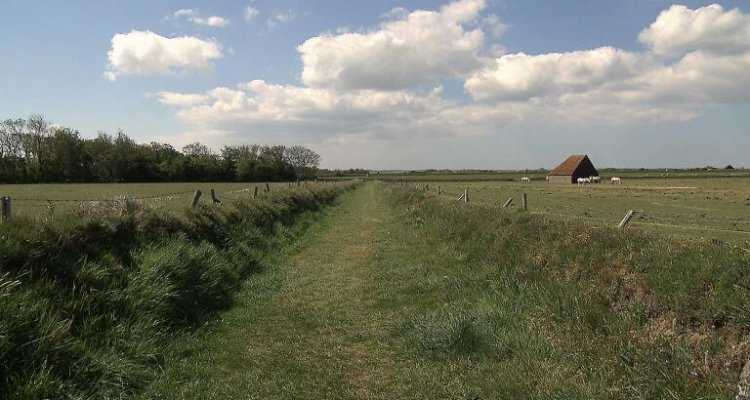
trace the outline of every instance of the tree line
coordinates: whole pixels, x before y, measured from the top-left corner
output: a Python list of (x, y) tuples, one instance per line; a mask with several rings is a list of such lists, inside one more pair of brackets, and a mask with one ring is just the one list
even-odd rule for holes
[(0, 183), (107, 182), (178, 182), (215, 181), (287, 181), (314, 177), (320, 162), (320, 155), (303, 146), (261, 145), (247, 145), (225, 146), (217, 153), (198, 141), (185, 146), (179, 151), (169, 144), (154, 142), (140, 145), (121, 131), (113, 135), (101, 132), (93, 139), (82, 138), (78, 131), (65, 127), (54, 126), (41, 115), (33, 115), (26, 119), (7, 119), (0, 122)]

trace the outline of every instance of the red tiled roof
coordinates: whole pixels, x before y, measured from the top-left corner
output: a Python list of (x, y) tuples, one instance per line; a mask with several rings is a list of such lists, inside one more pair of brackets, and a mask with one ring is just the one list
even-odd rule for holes
[(573, 155), (568, 157), (565, 161), (553, 170), (551, 171), (549, 175), (558, 176), (569, 176), (573, 175), (575, 171), (578, 167), (587, 157), (586, 155)]

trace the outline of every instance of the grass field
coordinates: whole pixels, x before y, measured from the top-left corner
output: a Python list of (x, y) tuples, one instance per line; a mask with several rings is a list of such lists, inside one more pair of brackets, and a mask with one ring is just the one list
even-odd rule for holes
[(465, 188), (469, 189), (470, 201), (502, 205), (510, 198), (515, 199), (510, 207), (521, 207), (522, 193), (528, 193), (529, 212), (544, 214), (553, 217), (579, 219), (598, 225), (617, 226), (628, 209), (636, 210), (636, 216), (630, 226), (685, 237), (723, 240), (750, 248), (750, 177), (738, 175), (731, 177), (689, 178), (673, 177), (623, 178), (624, 185), (612, 185), (608, 182), (583, 186), (549, 184), (544, 180), (533, 180), (529, 183), (521, 183), (519, 178), (514, 181), (477, 181), (470, 178), (463, 181), (425, 180), (419, 182), (427, 185), (434, 194), (439, 186), (445, 196), (459, 197)]
[[(82, 211), (88, 208), (106, 205), (107, 201), (116, 200), (126, 197), (137, 201), (146, 206), (167, 211), (179, 211), (190, 206), (195, 190), (199, 190), (203, 193), (202, 202), (210, 201), (209, 192), (214, 189), (218, 199), (224, 201), (252, 195), (254, 187), (258, 187), (261, 195), (267, 183), (224, 183), (199, 182), (197, 183), (145, 183), (123, 184), (34, 184), (0, 185), (0, 196), (8, 196), (12, 197), (13, 215), (34, 218), (42, 218), (57, 217), (77, 211)], [(270, 183), (271, 191), (289, 187), (289, 183)]]
[[(457, 197), (468, 187), (471, 201), (502, 205), (511, 197), (515, 198), (511, 207), (520, 207), (522, 193), (528, 193), (529, 211), (548, 215), (556, 218), (581, 219), (593, 224), (612, 226), (617, 225), (628, 209), (635, 209), (636, 215), (630, 226), (683, 237), (717, 239), (750, 248), (750, 174), (744, 170), (724, 171), (679, 170), (666, 172), (662, 170), (629, 170), (625, 171), (605, 170), (602, 174), (605, 181), (601, 184), (579, 187), (575, 185), (550, 185), (545, 182), (545, 172), (505, 172), (495, 173), (382, 175), (382, 179), (427, 184), (434, 193), (440, 185), (445, 196)], [(155, 183), (151, 184), (72, 184), (0, 185), (0, 195), (13, 197), (13, 216), (49, 219), (107, 204), (106, 200), (118, 199), (125, 196), (149, 207), (172, 212), (181, 210), (189, 206), (195, 189), (204, 192), (203, 202), (209, 201), (208, 193), (213, 187), (219, 200), (226, 201), (252, 195), (253, 188), (257, 186), (261, 195), (266, 183)], [(624, 178), (624, 186), (611, 185), (605, 180), (616, 174)], [(289, 183), (271, 183), (272, 190), (283, 190)], [(520, 183), (520, 176), (531, 176), (531, 183)]]
[(740, 369), (750, 354), (747, 330), (750, 313), (744, 306), (749, 298), (746, 253), (718, 243), (680, 243), (665, 237), (591, 226), (574, 221), (554, 222), (528, 214), (475, 203), (464, 205), (417, 192), (370, 182), (348, 195), (291, 251), (278, 255), (264, 273), (249, 281), (237, 299), (237, 306), (186, 342), (174, 343), (167, 357), (165, 373), (142, 393), (142, 399), (282, 399), (291, 398), (330, 399), (492, 399), (578, 399), (733, 398)]
[[(750, 253), (721, 241), (680, 240), (635, 229), (620, 230), (581, 218), (554, 218), (496, 206), (511, 192), (554, 199), (549, 212), (558, 215), (562, 204), (582, 199), (592, 205), (619, 200), (629, 204), (647, 193), (672, 193), (695, 179), (669, 180), (671, 189), (656, 179), (629, 180), (625, 186), (551, 187), (543, 182), (471, 182), (471, 203), (454, 201), (464, 182), (450, 182), (445, 195), (371, 181), (349, 190), (317, 185), (301, 190), (275, 190), (272, 196), (242, 204), (202, 207), (182, 215), (135, 209), (131, 214), (58, 221), (39, 230), (21, 220), (0, 226), (3, 231), (0, 284), (0, 349), (4, 359), (0, 391), (1, 398), (286, 399), (500, 398), (559, 399), (728, 399), (734, 396), (740, 371), (750, 356)], [(741, 177), (694, 188), (683, 202), (698, 207), (700, 191), (739, 196)]]

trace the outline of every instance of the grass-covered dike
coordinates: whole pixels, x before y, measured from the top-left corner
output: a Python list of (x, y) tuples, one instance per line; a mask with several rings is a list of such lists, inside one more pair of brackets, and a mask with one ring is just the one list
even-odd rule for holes
[[(426, 249), (397, 269), (378, 273), (377, 280), (384, 282), (381, 306), (411, 317), (391, 330), (426, 367), (412, 382), (432, 381), (438, 376), (455, 381), (435, 396), (483, 398), (579, 398), (583, 399), (734, 398), (739, 374), (750, 353), (750, 256), (745, 250), (717, 241), (680, 240), (635, 230), (622, 230), (561, 221), (487, 205), (461, 203), (414, 190), (391, 186), (388, 197)], [(399, 304), (391, 304), (391, 298), (399, 298)], [(383, 263), (399, 263), (396, 258)]]
[(350, 183), (308, 185), (302, 188), (276, 191), (258, 198), (203, 206), (180, 215), (154, 211), (126, 201), (113, 208), (60, 218), (48, 225), (21, 219), (0, 226), (0, 394), (3, 399), (78, 398), (119, 398), (137, 391), (159, 372), (167, 344), (208, 321), (213, 314), (229, 307), (244, 278), (259, 269), (259, 259), (298, 232), (292, 227), (301, 215), (332, 203), (339, 193), (352, 187)]

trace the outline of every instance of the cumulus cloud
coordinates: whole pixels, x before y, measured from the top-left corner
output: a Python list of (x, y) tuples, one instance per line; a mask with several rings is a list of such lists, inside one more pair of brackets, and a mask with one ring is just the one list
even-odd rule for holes
[[(425, 83), (445, 77), (461, 78), (481, 64), (480, 53), (484, 38), (482, 29), (466, 30), (462, 24), (474, 21), (485, 6), (485, 0), (460, 0), (442, 7), (440, 11), (414, 11), (398, 19), (384, 22), (378, 30), (360, 33), (327, 34), (309, 39), (297, 48), (303, 61), (302, 81), (309, 86), (319, 88), (397, 90), (417, 87)], [(397, 10), (391, 14), (397, 17), (404, 10)]]
[[(155, 97), (163, 104), (177, 107), (176, 116), (195, 130), (212, 132), (218, 142), (229, 142), (240, 133), (272, 142), (285, 137), (307, 138), (316, 143), (363, 144), (377, 140), (413, 137), (436, 138), (491, 134), (511, 124), (622, 124), (685, 121), (697, 116), (706, 104), (750, 102), (750, 48), (741, 45), (748, 30), (743, 13), (714, 6), (693, 10), (676, 5), (665, 11), (637, 38), (649, 47), (640, 53), (609, 47), (545, 54), (506, 54), (500, 45), (495, 56), (483, 54), (483, 28), (500, 36), (507, 27), (495, 15), (482, 15), (486, 2), (478, 0), (459, 0), (434, 11), (394, 9), (385, 16), (386, 20), (374, 30), (321, 35), (307, 40), (298, 47), (303, 63), (302, 86), (278, 85), (257, 79), (231, 87), (219, 87), (200, 93), (159, 92)], [(449, 100), (438, 84), (444, 79), (461, 81), (472, 99)], [(665, 19), (676, 18), (687, 33), (683, 36), (671, 34)]]
[(338, 92), (334, 90), (270, 84), (262, 80), (254, 80), (232, 88), (222, 87), (213, 89), (203, 94), (179, 94), (185, 98), (200, 96), (202, 102), (180, 109), (177, 116), (187, 123), (223, 128), (250, 123), (265, 125), (272, 123), (283, 123), (287, 129), (300, 129), (312, 134), (354, 132), (360, 132), (381, 127), (385, 120), (394, 125), (433, 117), (451, 104), (440, 96), (440, 91), (436, 90), (424, 97), (408, 92), (384, 92), (365, 89), (345, 92)]
[(495, 59), (494, 64), (478, 70), (465, 82), (464, 87), (476, 100), (501, 102), (518, 101), (542, 101), (553, 109), (561, 109), (596, 122), (596, 113), (620, 108), (624, 111), (616, 115), (603, 113), (612, 120), (623, 120), (620, 115), (627, 115), (640, 120), (657, 120), (657, 113), (664, 120), (683, 120), (696, 115), (696, 110), (707, 104), (750, 102), (750, 46), (750, 17), (736, 9), (727, 11), (717, 4), (693, 10), (683, 6), (673, 6), (661, 13), (653, 24), (641, 32), (638, 39), (650, 47), (647, 52), (633, 53), (609, 47), (564, 53), (554, 53), (535, 55), (517, 54), (503, 55)]
[(177, 19), (184, 18), (193, 23), (200, 25), (212, 27), (225, 27), (229, 25), (229, 20), (225, 18), (218, 16), (211, 16), (205, 17), (201, 16), (197, 10), (193, 9), (179, 9), (173, 13), (173, 19)]
[(476, 99), (526, 100), (533, 97), (585, 91), (607, 83), (633, 77), (651, 66), (647, 56), (633, 54), (610, 47), (603, 47), (594, 50), (544, 54), (533, 56), (522, 53), (506, 55), (496, 59), (494, 66), (477, 71), (465, 83), (465, 88)]
[(750, 16), (744, 14), (738, 9), (726, 10), (717, 3), (709, 6), (700, 8), (694, 10), (682, 5), (674, 5), (661, 13), (653, 24), (640, 33), (639, 40), (650, 47), (655, 54), (670, 56), (682, 55), (697, 50), (708, 52), (724, 54), (733, 54), (739, 52), (746, 52), (750, 50)]
[(126, 34), (115, 34), (111, 41), (111, 48), (108, 53), (108, 68), (104, 75), (107, 79), (114, 81), (123, 75), (166, 75), (194, 70), (203, 71), (210, 71), (213, 66), (212, 61), (222, 57), (222, 47), (216, 40), (206, 40), (195, 37), (188, 36), (168, 38), (149, 31), (138, 31), (134, 30)]

